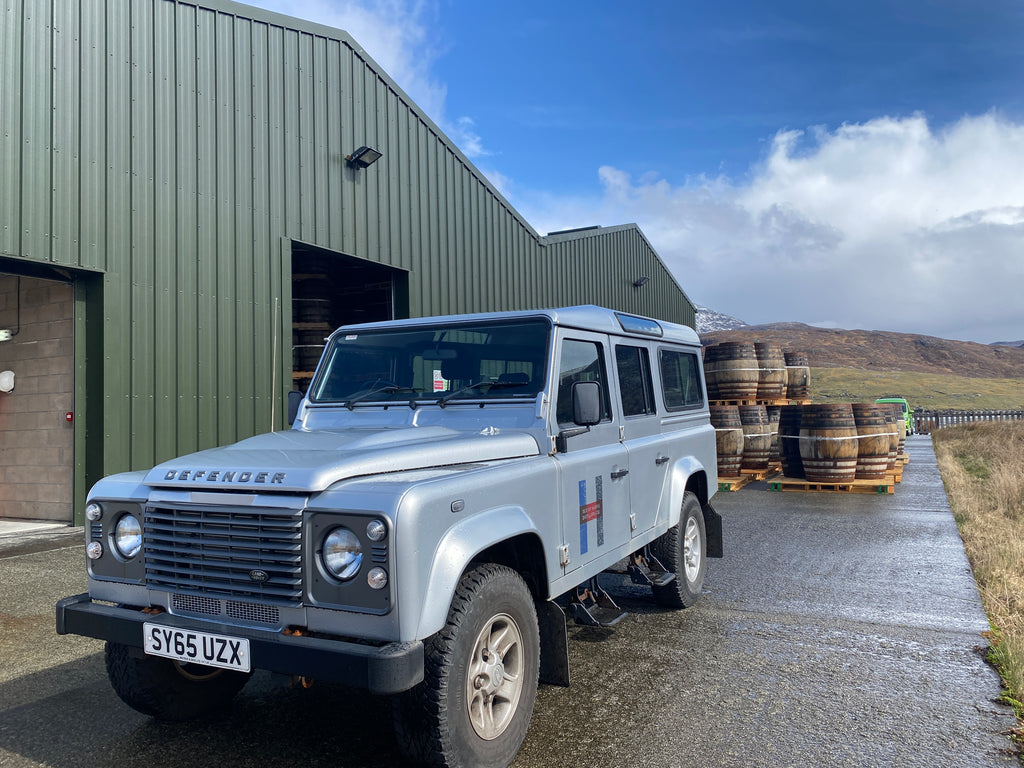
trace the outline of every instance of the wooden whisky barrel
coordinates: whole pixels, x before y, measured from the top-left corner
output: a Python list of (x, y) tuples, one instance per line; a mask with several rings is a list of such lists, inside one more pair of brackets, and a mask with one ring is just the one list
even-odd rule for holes
[(864, 403), (854, 403), (852, 407), (858, 435), (858, 454), (855, 479), (876, 480), (885, 480), (888, 467), (889, 447), (889, 428), (886, 423), (886, 413), (888, 409), (881, 405)]
[(744, 434), (738, 408), (734, 406), (710, 406), (711, 424), (715, 428), (718, 475), (722, 477), (732, 478), (741, 476), (744, 442)]
[(803, 406), (800, 434), (800, 453), (807, 480), (811, 482), (830, 483), (850, 483), (855, 479), (858, 454), (858, 443), (857, 430), (851, 404), (819, 404)]
[(718, 394), (718, 399), (733, 400), (756, 398), (760, 369), (753, 344), (738, 342), (724, 342), (708, 348), (705, 354), (705, 375), (711, 377)]
[(738, 407), (744, 438), (744, 444), (742, 460), (742, 469), (747, 470), (762, 471), (768, 468), (771, 450), (771, 431), (766, 408), (762, 405), (746, 405)]

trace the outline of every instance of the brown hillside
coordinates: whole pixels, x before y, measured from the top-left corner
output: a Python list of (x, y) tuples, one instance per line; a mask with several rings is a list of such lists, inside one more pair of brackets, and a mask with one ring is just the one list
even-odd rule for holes
[(705, 345), (728, 341), (776, 341), (787, 350), (807, 351), (810, 366), (819, 368), (834, 367), (859, 368), (883, 371), (910, 371), (978, 378), (1024, 378), (1024, 349), (950, 340), (927, 336), (891, 332), (816, 328), (798, 323), (782, 323), (766, 325), (749, 326), (738, 330), (709, 332), (700, 336)]

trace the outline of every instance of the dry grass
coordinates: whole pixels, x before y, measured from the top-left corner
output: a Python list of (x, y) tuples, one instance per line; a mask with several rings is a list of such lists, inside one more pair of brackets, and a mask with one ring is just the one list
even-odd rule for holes
[(942, 429), (932, 435), (944, 484), (993, 629), (990, 659), (1004, 678), (1007, 700), (1014, 705), (1019, 717), (1024, 714), (1024, 556), (1024, 422), (973, 423)]

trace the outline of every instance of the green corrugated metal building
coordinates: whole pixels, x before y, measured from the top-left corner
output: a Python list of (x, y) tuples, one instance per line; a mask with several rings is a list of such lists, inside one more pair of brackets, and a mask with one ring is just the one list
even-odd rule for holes
[[(30, 486), (31, 464), (12, 452), (26, 431), (45, 430), (73, 471), (73, 486), (49, 517), (71, 520), (71, 502), (104, 473), (148, 467), (169, 457), (229, 442), (282, 425), (285, 393), (307, 381), (310, 356), (327, 327), (358, 320), (592, 303), (694, 325), (694, 308), (636, 225), (578, 230), (541, 237), (347, 33), (224, 0), (79, 0), (0, 0), (0, 340), (0, 371), (18, 362), (16, 389), (0, 397), (0, 516), (24, 518), (45, 493)], [(31, 360), (32, 332), (44, 324), (65, 344), (74, 380), (64, 393), (45, 392), (53, 378)], [(363, 169), (345, 159), (362, 145), (381, 152), (380, 160)], [(51, 303), (72, 307), (69, 321), (50, 318)]]

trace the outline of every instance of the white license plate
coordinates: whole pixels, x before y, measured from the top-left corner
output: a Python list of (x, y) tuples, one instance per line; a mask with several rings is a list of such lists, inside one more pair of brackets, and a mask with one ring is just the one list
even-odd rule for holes
[(181, 629), (153, 623), (144, 623), (144, 650), (147, 654), (176, 660), (180, 662), (193, 663), (245, 672), (249, 672), (251, 668), (248, 639)]

